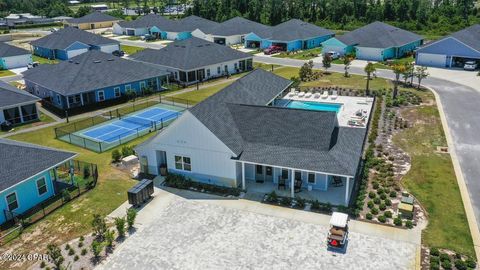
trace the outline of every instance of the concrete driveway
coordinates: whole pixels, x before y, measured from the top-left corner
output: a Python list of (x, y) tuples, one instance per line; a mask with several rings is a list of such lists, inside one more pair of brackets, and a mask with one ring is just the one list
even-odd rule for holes
[[(185, 198), (163, 191), (140, 212), (138, 230), (116, 249), (98, 269), (334, 269), (413, 269), (418, 245), (404, 240), (397, 240), (351, 231), (346, 253), (328, 251), (326, 246), (327, 226), (319, 224), (316, 219), (322, 221), (329, 216), (308, 213), (308, 217), (300, 213), (305, 212), (277, 207), (273, 212), (270, 206), (255, 202), (204, 197), (196, 199)], [(269, 214), (258, 213), (266, 210)], [(373, 233), (375, 229), (369, 228)]]

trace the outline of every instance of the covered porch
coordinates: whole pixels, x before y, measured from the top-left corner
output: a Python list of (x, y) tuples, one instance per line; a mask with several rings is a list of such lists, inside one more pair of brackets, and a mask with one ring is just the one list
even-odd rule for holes
[(239, 186), (247, 191), (247, 197), (263, 196), (265, 194), (274, 191), (280, 196), (300, 197), (304, 199), (313, 200), (334, 205), (348, 205), (354, 185), (354, 177), (350, 176), (328, 174), (323, 172), (308, 171), (300, 169), (280, 167), (244, 162), (238, 162), (237, 167), (239, 170), (236, 175), (239, 176)]

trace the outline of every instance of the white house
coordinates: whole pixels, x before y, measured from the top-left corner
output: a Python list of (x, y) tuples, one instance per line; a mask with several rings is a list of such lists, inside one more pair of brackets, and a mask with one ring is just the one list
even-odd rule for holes
[(171, 79), (186, 85), (213, 78), (246, 71), (253, 69), (253, 56), (227, 47), (198, 38), (193, 37), (188, 39), (174, 42), (159, 50), (150, 49), (146, 49), (130, 56), (134, 60), (151, 63), (161, 67), (171, 74)]
[[(340, 183), (344, 186), (341, 190), (341, 199), (336, 198), (337, 203), (346, 205), (349, 201), (361, 158), (366, 133), (366, 129), (339, 126), (336, 113), (332, 112), (295, 109), (273, 106), (275, 99), (283, 96), (293, 82), (258, 68), (187, 111), (164, 131), (139, 146), (135, 149), (141, 161), (141, 172), (157, 175), (160, 171), (159, 167), (166, 166), (169, 173), (182, 174), (196, 181), (231, 187), (241, 187), (249, 192), (259, 190), (265, 191), (265, 187), (275, 190), (279, 182), (285, 182), (289, 195), (295, 196), (295, 192), (332, 192), (332, 183)], [(329, 196), (319, 196), (318, 200), (324, 200)]]
[(32, 62), (32, 56), (30, 52), (24, 49), (4, 43), (5, 42), (0, 42), (0, 69), (11, 69), (16, 68), (25, 67)]

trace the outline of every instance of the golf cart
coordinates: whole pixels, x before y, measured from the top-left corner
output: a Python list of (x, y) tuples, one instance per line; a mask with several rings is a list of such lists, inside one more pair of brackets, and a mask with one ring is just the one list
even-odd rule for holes
[(344, 213), (337, 212), (333, 212), (332, 216), (330, 220), (330, 229), (327, 238), (327, 244), (329, 248), (343, 249), (348, 239), (348, 215)]

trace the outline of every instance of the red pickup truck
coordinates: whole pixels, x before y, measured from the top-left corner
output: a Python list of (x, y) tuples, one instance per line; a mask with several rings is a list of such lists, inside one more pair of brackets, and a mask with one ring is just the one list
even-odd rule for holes
[(273, 45), (264, 50), (264, 54), (267, 55), (269, 55), (281, 52), (283, 51), (283, 48), (280, 46)]

